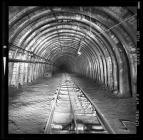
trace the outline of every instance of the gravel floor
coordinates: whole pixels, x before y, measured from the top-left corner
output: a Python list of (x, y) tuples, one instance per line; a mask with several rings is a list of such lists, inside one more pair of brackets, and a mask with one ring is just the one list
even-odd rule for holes
[[(50, 108), (55, 91), (56, 93), (56, 88), (61, 79), (61, 75), (60, 74), (48, 79), (47, 78), (39, 80), (32, 84), (23, 88), (23, 89), (16, 90), (12, 88), (9, 89), (9, 133), (20, 134), (43, 134), (47, 119), (49, 115)], [(125, 99), (118, 99), (113, 96), (111, 92), (103, 87), (92, 82), (93, 81), (90, 82), (85, 79), (77, 77), (73, 75), (72, 76), (78, 85), (79, 84), (100, 110), (117, 134), (132, 134), (136, 133), (136, 128), (134, 124), (135, 120), (136, 109), (136, 105), (135, 98)], [(129, 130), (125, 130), (125, 126), (121, 123), (120, 119), (123, 120), (128, 120), (132, 122), (132, 123), (125, 122), (126, 126)]]
[(25, 87), (21, 90), (19, 92), (14, 90), (9, 90), (9, 133), (20, 134), (41, 134), (45, 131), (44, 130), (49, 113), (52, 99), (56, 90), (56, 88), (61, 78), (59, 75), (49, 79), (43, 79), (39, 80), (35, 83), (31, 85)]

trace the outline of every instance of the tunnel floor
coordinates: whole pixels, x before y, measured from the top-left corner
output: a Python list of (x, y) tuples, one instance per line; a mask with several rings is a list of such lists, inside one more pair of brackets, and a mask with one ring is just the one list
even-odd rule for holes
[[(62, 77), (62, 74), (57, 74), (50, 78), (46, 78), (37, 80), (36, 82), (30, 85), (28, 85), (24, 87), (20, 90), (15, 92), (10, 89), (9, 92), (9, 133), (20, 134), (43, 134), (44, 129), (50, 112), (51, 103), (56, 91), (57, 87), (59, 84)], [(116, 98), (114, 95), (112, 95), (111, 91), (102, 86), (101, 85), (94, 82), (93, 81), (82, 77), (82, 78), (72, 74), (70, 74), (71, 77), (74, 81), (86, 94), (92, 101), (106, 120), (117, 134), (135, 134), (136, 132), (135, 120), (136, 120), (135, 116), (136, 112), (136, 105), (135, 98), (123, 99)]]

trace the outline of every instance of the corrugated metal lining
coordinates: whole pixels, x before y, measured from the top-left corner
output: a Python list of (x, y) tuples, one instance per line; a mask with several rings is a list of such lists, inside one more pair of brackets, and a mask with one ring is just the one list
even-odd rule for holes
[[(136, 68), (136, 34), (135, 36), (136, 30), (132, 27), (136, 25), (136, 16), (126, 8), (120, 7), (113, 8), (111, 7), (22, 7), (21, 9), (17, 7), (12, 6), (8, 8), (15, 13), (9, 12), (9, 50), (9, 85), (13, 85), (18, 87), (19, 83), (21, 86), (25, 83), (31, 82), (36, 79), (43, 76), (45, 72), (53, 72), (57, 70), (60, 65), (67, 65), (69, 72), (73, 72), (93, 79), (104, 84), (111, 89), (119, 96), (123, 97), (127, 97), (136, 92), (136, 77), (137, 73)], [(132, 16), (132, 22), (122, 22), (122, 21)], [(78, 56), (78, 50), (82, 54)], [(116, 26), (120, 22), (123, 24)], [(134, 50), (131, 54), (130, 50)]]

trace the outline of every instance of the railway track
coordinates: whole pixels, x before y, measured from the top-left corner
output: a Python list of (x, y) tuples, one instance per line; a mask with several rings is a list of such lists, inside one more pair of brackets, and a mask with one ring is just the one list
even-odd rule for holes
[(44, 132), (46, 134), (81, 134), (86, 133), (103, 134), (107, 134), (112, 133), (106, 125), (104, 125), (105, 123), (101, 118), (97, 112), (96, 109), (90, 101), (85, 95), (85, 94), (73, 81), (69, 75), (65, 74), (64, 74), (61, 82), (58, 88), (53, 101), (50, 114), (48, 118)]

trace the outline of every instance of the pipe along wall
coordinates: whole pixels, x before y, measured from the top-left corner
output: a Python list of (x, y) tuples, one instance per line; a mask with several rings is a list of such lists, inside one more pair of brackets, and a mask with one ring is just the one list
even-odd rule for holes
[[(8, 61), (9, 71), (8, 76), (9, 86), (19, 87), (32, 82), (37, 79), (45, 76), (45, 73), (55, 73), (60, 70), (78, 74), (79, 75), (89, 78), (104, 85), (110, 89), (119, 97), (126, 98), (134, 96), (136, 92), (137, 63), (136, 44), (136, 14), (130, 8), (116, 7), (43, 7), (35, 6), (31, 7), (23, 6), (24, 7), (16, 6), (10, 6), (9, 9), (9, 63)], [(121, 23), (117, 27), (117, 23)]]

